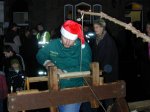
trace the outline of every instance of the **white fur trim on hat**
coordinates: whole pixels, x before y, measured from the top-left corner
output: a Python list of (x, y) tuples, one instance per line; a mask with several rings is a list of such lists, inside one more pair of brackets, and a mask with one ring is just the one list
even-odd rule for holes
[(64, 28), (62, 25), (61, 30), (61, 34), (66, 38), (72, 40), (76, 40), (78, 36), (77, 34), (73, 34), (68, 31), (65, 29)]

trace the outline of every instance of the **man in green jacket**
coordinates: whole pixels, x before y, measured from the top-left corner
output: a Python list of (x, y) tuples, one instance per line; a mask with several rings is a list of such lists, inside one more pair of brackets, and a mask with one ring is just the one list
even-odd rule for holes
[[(81, 27), (81, 25), (71, 20), (68, 20), (62, 25), (61, 30), (61, 35), (62, 33), (61, 39), (57, 39), (53, 40), (47, 45), (44, 48), (40, 49), (37, 55), (37, 58), (38, 62), (46, 67), (47, 67), (54, 64), (56, 66), (64, 72), (70, 72), (87, 71), (90, 69), (91, 57), (91, 52), (90, 48), (87, 43), (86, 44), (84, 38), (83, 33)], [(75, 78), (73, 79), (66, 79), (60, 80), (60, 87), (62, 88), (77, 87), (82, 86), (84, 82), (83, 78)], [(59, 111), (62, 112), (79, 112), (80, 106), (82, 104), (78, 103), (80, 104), (72, 104), (59, 106)]]

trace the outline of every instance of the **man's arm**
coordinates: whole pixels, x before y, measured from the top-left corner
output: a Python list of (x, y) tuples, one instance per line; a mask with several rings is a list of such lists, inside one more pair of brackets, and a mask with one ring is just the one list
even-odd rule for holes
[(49, 65), (47, 64), (51, 62), (50, 53), (49, 55), (50, 49), (49, 43), (48, 45), (43, 48), (41, 48), (38, 52), (36, 56), (37, 60), (41, 65), (45, 66)]

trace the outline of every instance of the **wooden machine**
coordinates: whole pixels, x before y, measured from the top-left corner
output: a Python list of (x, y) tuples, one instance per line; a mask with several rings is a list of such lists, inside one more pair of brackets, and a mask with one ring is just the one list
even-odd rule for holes
[[(8, 94), (8, 108), (9, 112), (15, 112), (28, 110), (46, 108), (50, 108), (50, 112), (58, 112), (57, 108), (60, 104), (61, 105), (83, 102), (91, 102), (91, 106), (96, 109), (99, 105), (98, 101), (100, 100), (111, 99), (115, 99), (115, 102), (110, 111), (111, 112), (129, 112), (128, 106), (124, 98), (125, 98), (126, 94), (126, 86), (124, 81), (120, 81), (111, 83), (103, 83), (103, 77), (100, 76), (101, 72), (99, 69), (99, 64), (95, 62), (91, 64), (91, 71), (80, 72), (76, 72), (59, 74), (58, 71), (57, 67), (52, 66), (49, 70), (47, 79), (48, 81), (48, 90), (46, 91), (33, 91), (31, 90)], [(85, 86), (73, 88), (60, 89), (59, 86), (59, 80), (61, 79), (72, 78), (76, 78), (78, 77), (83, 77), (87, 82), (85, 85)], [(87, 85), (88, 82), (89, 85)]]

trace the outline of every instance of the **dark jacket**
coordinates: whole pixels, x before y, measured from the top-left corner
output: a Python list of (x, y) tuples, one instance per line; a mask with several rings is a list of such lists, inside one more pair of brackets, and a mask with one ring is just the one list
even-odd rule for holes
[(9, 75), (8, 73), (7, 79), (8, 89), (10, 93), (11, 89), (11, 85), (13, 88), (13, 92), (20, 91), (18, 90), (23, 90), (24, 88), (25, 79), (25, 75), (24, 71), (21, 71), (21, 70), (17, 72), (15, 70), (11, 69), (10, 71), (9, 69)]
[(92, 50), (93, 60), (95, 62), (99, 62), (100, 66), (100, 70), (101, 69), (103, 70), (103, 74), (104, 76), (105, 82), (112, 82), (117, 80), (118, 78), (118, 52), (114, 41), (111, 36), (107, 33), (106, 33), (103, 38), (103, 39), (99, 41), (98, 45), (96, 44), (96, 40), (94, 40), (91, 46)]
[(7, 87), (6, 80), (4, 73), (0, 71), (0, 100), (6, 98), (7, 96), (8, 91)]
[(3, 66), (4, 70), (3, 70), (5, 73), (7, 77), (7, 72), (8, 74), (10, 67), (11, 69), (11, 62), (13, 59), (17, 59), (18, 60), (22, 70), (25, 71), (25, 66), (24, 61), (21, 55), (14, 53), (13, 56), (12, 56), (8, 58), (4, 58), (3, 60), (3, 64), (4, 68)]
[(5, 36), (5, 42), (10, 43), (14, 43), (14, 40), (15, 36), (19, 35), (17, 34), (18, 33), (12, 30), (10, 30), (10, 32), (9, 30)]

